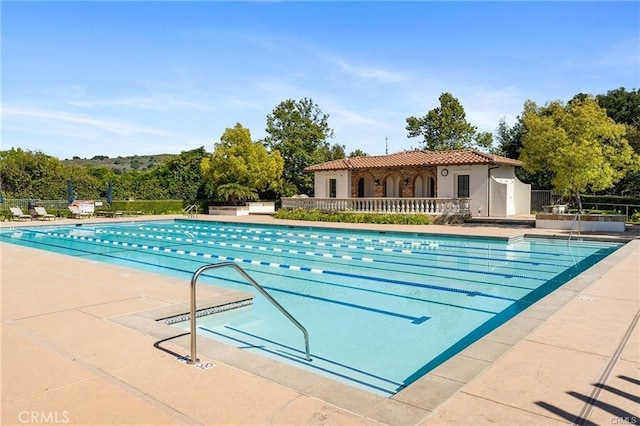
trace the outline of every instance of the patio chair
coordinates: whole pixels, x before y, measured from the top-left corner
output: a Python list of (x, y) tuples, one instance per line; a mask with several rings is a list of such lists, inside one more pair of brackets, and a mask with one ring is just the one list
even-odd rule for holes
[(68, 207), (71, 213), (73, 218), (81, 219), (84, 218), (88, 218), (91, 214), (81, 211), (78, 206), (73, 206), (73, 205)]
[(18, 207), (11, 207), (10, 210), (12, 214), (12, 219), (21, 220), (31, 220), (31, 216), (23, 213), (21, 209)]
[(56, 215), (50, 214), (49, 215), (44, 207), (34, 207), (34, 209), (36, 213), (36, 218), (40, 220), (54, 220)]

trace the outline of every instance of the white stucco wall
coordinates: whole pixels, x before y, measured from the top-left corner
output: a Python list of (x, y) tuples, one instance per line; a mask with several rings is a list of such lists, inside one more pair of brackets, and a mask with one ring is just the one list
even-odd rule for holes
[(530, 213), (531, 198), (530, 189), (530, 185), (522, 183), (516, 176), (514, 167), (502, 166), (491, 170), (490, 205), (490, 216), (499, 217), (503, 217)]
[[(469, 175), (469, 196), (471, 199), (470, 207), (472, 216), (488, 216), (487, 203), (487, 165), (465, 165), (463, 166), (454, 166), (438, 167), (438, 177), (437, 198), (457, 198), (457, 176), (462, 175)], [(448, 173), (446, 177), (442, 175), (442, 169), (447, 169)]]
[(331, 179), (336, 179), (336, 198), (350, 198), (351, 195), (350, 190), (350, 179), (349, 172), (345, 170), (346, 171), (339, 171), (317, 172), (314, 173), (314, 196), (317, 198), (329, 198), (329, 183)]
[(531, 185), (523, 183), (516, 177), (514, 181), (515, 212), (516, 216), (517, 215), (531, 214)]

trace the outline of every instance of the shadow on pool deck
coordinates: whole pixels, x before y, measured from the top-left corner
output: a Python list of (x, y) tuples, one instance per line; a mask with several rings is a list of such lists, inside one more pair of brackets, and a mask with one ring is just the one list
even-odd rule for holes
[[(640, 340), (637, 324), (640, 304), (640, 240), (636, 239), (607, 258), (392, 398), (383, 398), (261, 358), (241, 356), (237, 350), (214, 343), (199, 343), (199, 357), (215, 367), (203, 369), (177, 360), (175, 354), (188, 354), (188, 335), (158, 343), (166, 335), (149, 332), (144, 319), (149, 312), (168, 309), (188, 301), (188, 281), (8, 244), (0, 244), (2, 313), (2, 424), (49, 423), (84, 424), (222, 424), (226, 425), (305, 424), (525, 424), (620, 424), (638, 415)], [(346, 225), (328, 224), (324, 226), (444, 233), (512, 238), (527, 234), (567, 237), (562, 231), (482, 226), (429, 226), (425, 227)], [(223, 288), (201, 288), (198, 299), (236, 297)], [(226, 222), (284, 223), (267, 216), (224, 218)], [(55, 225), (130, 220), (114, 219), (56, 220)], [(2, 227), (50, 225), (50, 223), (1, 223)], [(638, 238), (632, 231), (612, 238)], [(139, 220), (175, 218), (171, 216), (135, 218)], [(201, 215), (201, 220), (222, 220)]]

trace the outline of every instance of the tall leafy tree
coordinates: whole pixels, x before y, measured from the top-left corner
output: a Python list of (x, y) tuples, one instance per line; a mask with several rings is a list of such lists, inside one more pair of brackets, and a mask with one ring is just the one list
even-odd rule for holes
[[(215, 144), (214, 151), (210, 158), (205, 158), (202, 162), (203, 172), (211, 182), (211, 187), (218, 192), (221, 186), (231, 184), (237, 185), (232, 187), (225, 187), (232, 189), (241, 186), (247, 188), (248, 192), (263, 191), (270, 187), (274, 187), (278, 185), (282, 174), (284, 161), (277, 150), (268, 151), (261, 143), (252, 141), (250, 131), (238, 122), (235, 127), (226, 129), (219, 142)], [(228, 198), (222, 194), (216, 194), (221, 197)], [(228, 193), (224, 187), (222, 192)]]
[(348, 157), (365, 157), (369, 155), (361, 149), (357, 149), (349, 153)]
[(346, 158), (345, 149), (345, 145), (336, 144), (330, 145), (326, 143), (320, 149), (319, 156), (322, 162), (330, 161), (340, 159)]
[(66, 198), (66, 169), (58, 159), (38, 151), (23, 150), (19, 148), (13, 148), (9, 150), (0, 152), (0, 184), (4, 196), (11, 198), (24, 198), (55, 199)]
[[(627, 91), (624, 87), (609, 91), (604, 95), (599, 95), (595, 97), (599, 105), (606, 109), (608, 116), (618, 123), (626, 125), (626, 138), (630, 145), (636, 153), (640, 155), (640, 89)], [(627, 173), (616, 185), (613, 192), (618, 195), (625, 195), (640, 196), (640, 168)]]
[(434, 151), (464, 149), (476, 146), (480, 148), (490, 148), (492, 141), (491, 133), (485, 132), (477, 133), (477, 128), (469, 123), (466, 119), (466, 114), (462, 105), (451, 93), (443, 93), (439, 98), (440, 106), (429, 111), (422, 117), (411, 116), (406, 119), (407, 125), (408, 137), (422, 137), (425, 149)]
[[(491, 150), (492, 153), (514, 159), (519, 159), (522, 147), (523, 125), (521, 116), (518, 116), (513, 126), (509, 126), (506, 122), (504, 118), (499, 121), (498, 127), (495, 133), (495, 138), (498, 145)], [(548, 189), (552, 188), (551, 181), (552, 176), (548, 170), (544, 169), (534, 172), (521, 168), (516, 168), (516, 176), (522, 181), (531, 184), (533, 189)]]
[(205, 198), (204, 181), (201, 165), (203, 159), (209, 155), (203, 146), (197, 149), (181, 152), (179, 155), (168, 158), (158, 167), (154, 171), (154, 175), (163, 182), (167, 190), (168, 197), (174, 199), (180, 199), (188, 201), (194, 201), (199, 198)]
[(284, 166), (283, 175), (284, 181), (283, 188), (291, 188), (292, 184), (298, 193), (310, 195), (313, 193), (313, 176), (302, 171), (307, 167), (322, 162), (327, 161), (327, 157), (332, 151), (327, 140), (333, 137), (333, 130), (329, 127), (328, 120), (329, 116), (323, 113), (319, 107), (309, 98), (305, 98), (299, 101), (289, 99), (282, 102), (267, 116), (266, 131), (268, 135), (263, 141), (270, 150), (278, 150), (284, 160)]
[(169, 199), (168, 192), (161, 179), (151, 171), (131, 170), (119, 176), (116, 183), (114, 183), (114, 190), (117, 194), (117, 198), (124, 199), (153, 200), (158, 200)]
[(524, 133), (522, 139), (523, 146), (520, 158), (527, 170), (534, 172), (546, 169), (552, 174), (552, 184), (557, 191), (574, 194), (579, 209), (581, 209), (580, 193), (586, 191), (597, 191), (609, 188), (616, 182), (621, 179), (629, 168), (638, 163), (638, 158), (624, 138), (625, 127), (613, 121), (591, 96), (583, 99), (575, 99), (567, 104), (555, 101), (539, 108), (533, 101), (526, 101), (523, 116)]

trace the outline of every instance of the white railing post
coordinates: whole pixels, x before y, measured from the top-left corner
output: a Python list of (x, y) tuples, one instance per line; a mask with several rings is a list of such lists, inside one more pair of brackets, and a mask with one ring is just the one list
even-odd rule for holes
[(370, 197), (364, 198), (318, 198), (282, 197), (282, 208), (303, 208), (307, 210), (317, 209), (323, 211), (350, 211), (364, 213), (385, 213), (406, 214), (419, 213), (435, 215), (448, 214), (469, 214), (470, 199), (421, 197), (413, 198)]

